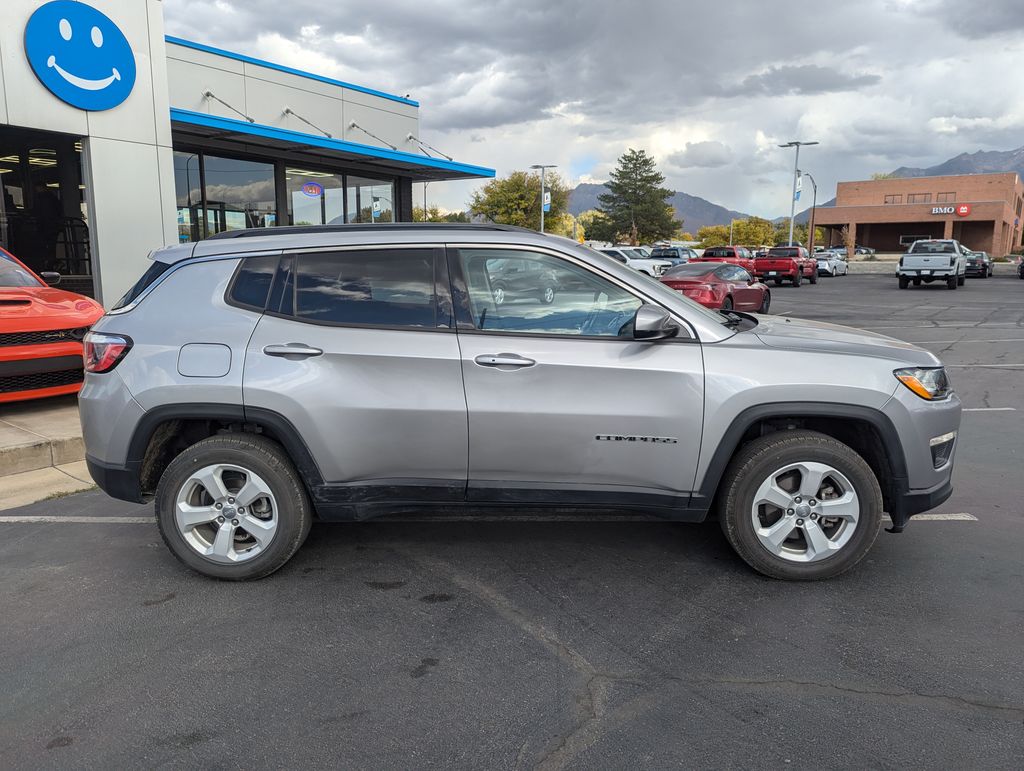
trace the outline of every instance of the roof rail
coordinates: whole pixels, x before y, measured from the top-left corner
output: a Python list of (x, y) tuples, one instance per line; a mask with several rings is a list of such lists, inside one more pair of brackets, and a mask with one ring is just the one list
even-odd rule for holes
[(209, 240), (303, 234), (328, 233), (435, 230), (465, 230), (508, 231), (528, 233), (536, 233), (536, 231), (517, 226), (485, 223), (449, 223), (397, 222), (399, 223), (316, 225), (296, 225), (242, 229), (225, 231), (208, 236), (205, 240)]

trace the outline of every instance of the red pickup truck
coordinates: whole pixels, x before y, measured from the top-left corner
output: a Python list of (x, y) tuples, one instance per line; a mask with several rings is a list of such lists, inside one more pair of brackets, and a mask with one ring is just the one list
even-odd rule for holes
[(767, 255), (763, 257), (758, 257), (755, 261), (755, 273), (758, 279), (764, 281), (772, 280), (777, 287), (785, 280), (790, 281), (794, 287), (800, 286), (803, 278), (807, 278), (812, 284), (816, 284), (818, 279), (817, 266), (816, 260), (812, 259), (805, 248), (796, 246), (783, 246), (769, 249)]

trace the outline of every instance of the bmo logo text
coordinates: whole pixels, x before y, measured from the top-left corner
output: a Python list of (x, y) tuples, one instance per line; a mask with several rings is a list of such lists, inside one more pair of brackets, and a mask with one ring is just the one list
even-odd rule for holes
[(964, 217), (969, 216), (971, 212), (971, 204), (961, 204), (956, 206), (951, 206), (933, 207), (931, 211), (931, 215), (941, 215), (956, 214), (957, 216)]

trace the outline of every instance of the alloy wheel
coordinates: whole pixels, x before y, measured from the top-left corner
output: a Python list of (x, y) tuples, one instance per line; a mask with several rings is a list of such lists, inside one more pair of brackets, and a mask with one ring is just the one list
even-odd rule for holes
[(211, 561), (224, 564), (234, 564), (251, 559), (267, 549), (278, 528), (278, 506), (269, 485), (255, 473), (240, 466), (229, 464), (207, 465), (194, 472), (180, 488), (176, 499), (174, 516), (179, 535), (193, 550)]
[(860, 501), (851, 483), (845, 475), (830, 465), (817, 462), (801, 462), (787, 465), (773, 472), (760, 486), (754, 495), (751, 516), (755, 534), (763, 547), (775, 556), (787, 561), (804, 563), (820, 561), (838, 553), (851, 539), (856, 529), (860, 515)]

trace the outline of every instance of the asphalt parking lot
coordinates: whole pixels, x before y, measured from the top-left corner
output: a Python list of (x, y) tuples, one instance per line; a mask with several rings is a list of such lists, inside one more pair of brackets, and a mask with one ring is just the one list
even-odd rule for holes
[(976, 517), (914, 522), (900, 535), (881, 534), (864, 564), (836, 580), (814, 584), (787, 584), (758, 577), (731, 552), (715, 523), (691, 526), (649, 521), (392, 521), (316, 526), (300, 554), (272, 578), (249, 584), (217, 583), (187, 572), (161, 544), (148, 508), (119, 503), (93, 491), (0, 514), (0, 766), (22, 768), (149, 767), (600, 768), (684, 766), (812, 768), (921, 767), (1019, 768), (1024, 752), (1024, 506), (1021, 502), (1024, 369), (1024, 282), (1011, 277), (973, 280), (954, 293), (939, 285), (899, 291), (893, 276), (850, 275), (796, 288), (773, 288), (773, 312), (861, 327), (921, 344), (943, 357), (965, 406), (953, 497), (935, 512)]

